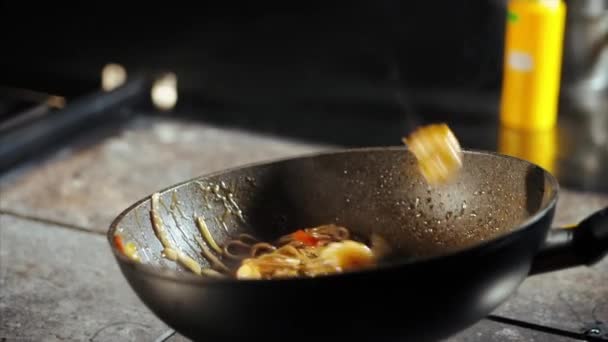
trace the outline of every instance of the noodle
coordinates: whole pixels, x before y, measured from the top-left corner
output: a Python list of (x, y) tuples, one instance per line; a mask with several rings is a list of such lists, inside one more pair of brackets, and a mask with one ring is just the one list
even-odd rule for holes
[(341, 240), (346, 240), (350, 238), (350, 232), (346, 228), (338, 226), (332, 225), (326, 225), (317, 227), (310, 229), (313, 236), (317, 235), (320, 236), (325, 235), (329, 235), (333, 239), (340, 241)]
[(262, 242), (258, 243), (256, 243), (251, 249), (251, 255), (252, 257), (256, 257), (265, 252), (268, 253), (276, 250), (276, 247), (268, 243)]
[(212, 253), (205, 245), (203, 241), (197, 236), (196, 235), (195, 239), (199, 245), (201, 247), (203, 256), (210, 262), (212, 266), (214, 266), (220, 270), (221, 271), (226, 272), (230, 272), (229, 268), (223, 263), (214, 255)]
[[(301, 230), (279, 237), (275, 243), (265, 242), (256, 243), (252, 246), (239, 239), (230, 240), (224, 247), (224, 256), (241, 261), (235, 275), (237, 279), (265, 279), (289, 277), (308, 276), (312, 277), (322, 275), (342, 272), (348, 270), (373, 265), (376, 259), (373, 250), (363, 243), (353, 240), (350, 231), (344, 227), (330, 224)], [(248, 255), (232, 252), (231, 246), (236, 246), (249, 251)], [(374, 237), (375, 241), (381, 241)], [(387, 245), (381, 246), (386, 249)]]
[[(239, 240), (230, 240), (224, 247), (223, 252), (225, 256), (231, 259), (236, 260), (241, 260), (245, 258), (251, 254), (250, 249), (251, 251), (251, 245), (245, 243)], [(242, 253), (238, 253), (231, 251), (231, 247), (242, 249)]]
[(260, 241), (251, 235), (245, 233), (241, 233), (240, 235), (239, 233), (238, 239), (246, 243), (254, 244), (260, 242)]

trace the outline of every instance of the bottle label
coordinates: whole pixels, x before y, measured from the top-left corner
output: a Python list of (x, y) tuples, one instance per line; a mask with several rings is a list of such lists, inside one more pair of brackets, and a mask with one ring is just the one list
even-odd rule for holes
[(522, 72), (528, 72), (532, 71), (533, 67), (534, 67), (533, 58), (530, 54), (522, 51), (513, 51), (508, 54), (508, 64), (511, 69)]

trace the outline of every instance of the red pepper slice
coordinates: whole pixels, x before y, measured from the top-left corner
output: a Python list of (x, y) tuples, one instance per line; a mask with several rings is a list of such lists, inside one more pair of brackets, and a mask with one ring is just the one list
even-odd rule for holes
[(125, 254), (124, 249), (124, 245), (121, 236), (117, 235), (114, 235), (114, 242), (119, 251), (123, 254)]
[(310, 234), (308, 233), (303, 230), (298, 230), (292, 234), (293, 238), (298, 241), (304, 244), (309, 246), (313, 246), (317, 245), (318, 241), (318, 239), (317, 239)]

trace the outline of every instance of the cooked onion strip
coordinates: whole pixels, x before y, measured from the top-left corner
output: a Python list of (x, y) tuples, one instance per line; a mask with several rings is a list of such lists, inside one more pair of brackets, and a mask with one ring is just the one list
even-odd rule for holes
[(166, 230), (165, 231), (163, 220), (158, 212), (159, 206), (159, 201), (160, 193), (154, 193), (151, 197), (151, 208), (150, 213), (152, 225), (157, 236), (164, 248), (163, 253), (165, 257), (173, 261), (176, 261), (178, 256), (171, 244), (168, 238)]
[(164, 248), (164, 250), (162, 252), (162, 256), (172, 261), (177, 261), (178, 259), (178, 255), (177, 251), (172, 248), (168, 247), (170, 248)]
[(205, 222), (204, 217), (199, 217), (196, 219), (197, 225), (198, 227), (201, 233), (201, 234), (209, 246), (218, 253), (220, 254), (222, 253), (222, 249), (216, 242), (213, 238)]
[(178, 261), (187, 268), (194, 273), (198, 275), (201, 275), (201, 271), (202, 269), (199, 263), (189, 256), (184, 253), (180, 252), (177, 252)]
[(223, 274), (213, 269), (209, 268), (205, 268), (201, 269), (201, 275), (204, 275), (212, 277), (224, 278), (227, 277)]

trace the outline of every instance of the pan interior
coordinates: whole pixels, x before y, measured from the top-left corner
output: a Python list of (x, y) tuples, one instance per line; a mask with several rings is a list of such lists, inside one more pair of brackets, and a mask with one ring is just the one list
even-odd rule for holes
[[(189, 181), (162, 192), (159, 214), (174, 245), (204, 266), (208, 264), (194, 238), (201, 234), (195, 222), (195, 217), (203, 217), (213, 237), (219, 244), (240, 233), (249, 233), (261, 239), (272, 239), (300, 228), (332, 223), (341, 225), (362, 236), (375, 232), (384, 237), (396, 249), (413, 257), (435, 256), (465, 248), (516, 229), (523, 221), (540, 210), (554, 197), (556, 189), (545, 171), (522, 160), (492, 154), (465, 152), (463, 172), (451, 184), (435, 187), (429, 186), (420, 175), (413, 155), (407, 149), (390, 149), (353, 150), (298, 158), (242, 168)], [(134, 207), (117, 222), (116, 231), (121, 233), (126, 241), (133, 241), (136, 245), (142, 262), (186, 272), (181, 266), (162, 257), (162, 246), (154, 233), (150, 217), (150, 199)]]

